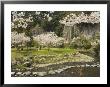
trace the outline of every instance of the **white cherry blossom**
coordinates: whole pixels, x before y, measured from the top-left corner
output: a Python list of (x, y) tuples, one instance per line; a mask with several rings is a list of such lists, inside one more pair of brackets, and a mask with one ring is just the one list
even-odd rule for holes
[(12, 46), (16, 44), (22, 44), (20, 45), (25, 46), (26, 43), (30, 41), (30, 38), (24, 35), (26, 34), (24, 33), (11, 32), (11, 44)]
[(53, 32), (49, 32), (45, 33), (38, 35), (35, 37), (33, 37), (35, 41), (37, 41), (40, 45), (47, 46), (49, 45), (54, 46), (58, 46), (63, 44), (64, 42), (64, 38), (60, 37), (59, 37)]
[(72, 13), (63, 18), (64, 19), (59, 21), (60, 23), (65, 25), (66, 26), (72, 26), (76, 24), (83, 23), (90, 23), (94, 24), (95, 23), (99, 23), (100, 21), (100, 12), (92, 12), (90, 13), (92, 14), (88, 15), (83, 12), (82, 13), (77, 16), (77, 15)]

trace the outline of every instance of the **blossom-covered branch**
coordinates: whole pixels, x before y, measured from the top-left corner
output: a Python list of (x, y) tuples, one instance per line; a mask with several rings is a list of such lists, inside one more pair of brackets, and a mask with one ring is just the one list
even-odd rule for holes
[(60, 23), (65, 25), (68, 26), (72, 26), (76, 24), (83, 23), (90, 23), (94, 24), (95, 23), (99, 23), (100, 21), (100, 12), (91, 12), (91, 14), (89, 16), (83, 12), (77, 16), (76, 14), (72, 13), (63, 18), (64, 19), (59, 21)]

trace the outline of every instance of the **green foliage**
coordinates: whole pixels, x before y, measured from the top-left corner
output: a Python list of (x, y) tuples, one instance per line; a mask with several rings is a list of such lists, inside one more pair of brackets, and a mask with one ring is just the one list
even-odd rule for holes
[(92, 45), (91, 44), (89, 40), (85, 39), (83, 39), (82, 42), (84, 48), (86, 49), (90, 49)]
[(95, 54), (94, 54), (96, 58), (96, 61), (100, 61), (100, 44), (98, 43), (93, 49)]
[(91, 39), (95, 40), (98, 39), (99, 41), (100, 37), (100, 33), (98, 32), (97, 32), (92, 36), (93, 38)]
[(80, 49), (82, 48), (86, 49), (90, 49), (92, 45), (91, 44), (90, 40), (85, 37), (82, 36), (80, 37), (73, 38), (72, 42), (70, 43), (70, 47), (73, 48), (79, 49), (78, 48)]
[(83, 44), (82, 46), (81, 40), (82, 39), (78, 38), (76, 39), (70, 43), (70, 48), (76, 48), (74, 49), (81, 48), (82, 48)]

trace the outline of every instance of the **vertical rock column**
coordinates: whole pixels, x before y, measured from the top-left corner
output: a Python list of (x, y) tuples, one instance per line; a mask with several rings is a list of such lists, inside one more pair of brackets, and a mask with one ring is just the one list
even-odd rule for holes
[(64, 39), (65, 37), (66, 43), (69, 43), (71, 41), (72, 37), (72, 27), (74, 26), (64, 26), (63, 35)]

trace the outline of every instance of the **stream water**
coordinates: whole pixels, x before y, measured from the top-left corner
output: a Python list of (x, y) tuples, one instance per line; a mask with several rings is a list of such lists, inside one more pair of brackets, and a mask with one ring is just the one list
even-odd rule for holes
[(36, 68), (29, 70), (27, 70), (23, 72), (20, 71), (14, 72), (13, 73), (14, 69), (12, 72), (11, 76), (14, 77), (99, 77), (100, 75), (100, 64), (98, 63), (74, 63), (69, 62), (65, 63), (56, 65), (51, 65), (44, 67), (37, 68), (35, 69)]

